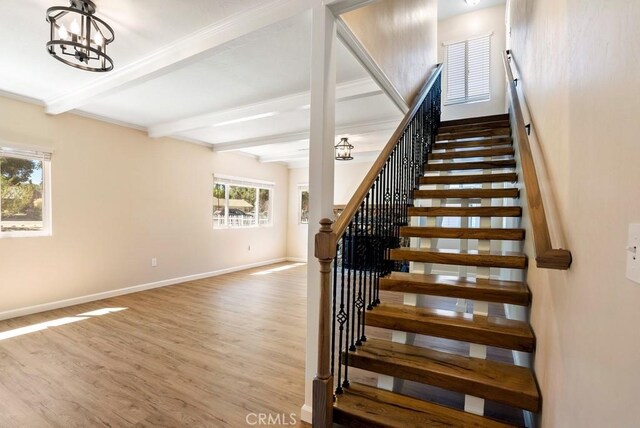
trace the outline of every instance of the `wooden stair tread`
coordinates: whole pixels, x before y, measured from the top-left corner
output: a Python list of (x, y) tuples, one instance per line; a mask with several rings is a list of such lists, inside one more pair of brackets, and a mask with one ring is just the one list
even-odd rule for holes
[(452, 132), (447, 133), (445, 132), (439, 132), (436, 138), (436, 141), (449, 141), (453, 140), (473, 138), (482, 137), (505, 136), (509, 136), (511, 132), (510, 128), (492, 128), (490, 129), (479, 129), (465, 130), (463, 131), (459, 130)]
[(420, 177), (419, 184), (425, 185), (432, 184), (470, 184), (481, 183), (504, 182), (508, 182), (513, 183), (517, 181), (517, 173), (497, 173), (495, 174), (481, 174), (459, 175), (448, 175), (428, 176)]
[(414, 199), (433, 199), (456, 198), (515, 198), (519, 197), (519, 189), (515, 188), (505, 188), (501, 189), (448, 189), (426, 190), (414, 190), (413, 195)]
[(432, 336), (521, 351), (526, 352), (533, 352), (535, 345), (535, 339), (529, 325), (524, 322), (498, 317), (482, 316), (439, 309), (422, 308), (405, 305), (383, 304), (377, 306), (371, 311), (367, 311), (365, 324), (369, 326)]
[(388, 291), (449, 297), (519, 305), (528, 305), (530, 301), (530, 292), (527, 285), (522, 282), (497, 280), (477, 278), (468, 278), (444, 275), (397, 272), (392, 273), (380, 278), (380, 289)]
[(447, 427), (460, 428), (502, 428), (511, 427), (509, 425), (480, 416), (381, 389), (352, 382), (350, 386), (337, 396), (334, 406), (334, 422), (350, 427), (365, 428), (443, 428)]
[(509, 206), (505, 207), (408, 207), (408, 216), (421, 216), (434, 217), (441, 216), (470, 217), (521, 217), (522, 213), (522, 208), (518, 206)]
[(467, 149), (476, 147), (480, 148), (481, 147), (506, 146), (512, 146), (512, 142), (510, 138), (494, 138), (492, 139), (473, 140), (469, 140), (446, 142), (440, 142), (433, 145), (433, 150), (435, 151), (439, 150), (460, 149), (460, 148)]
[(440, 153), (433, 153), (429, 154), (429, 159), (437, 160), (452, 159), (487, 157), (510, 156), (514, 156), (514, 149), (511, 147), (502, 147), (498, 148), (475, 150), (459, 150)]
[(510, 119), (509, 114), (497, 114), (499, 115), (494, 115), (474, 117), (454, 120), (442, 121), (440, 124), (440, 129), (449, 127), (450, 126), (454, 126), (474, 124), (480, 124), (497, 121), (502, 121), (509, 122)]
[(527, 256), (521, 253), (496, 251), (461, 250), (439, 249), (409, 248), (398, 248), (390, 250), (390, 260), (403, 261), (405, 260), (426, 263), (433, 263), (483, 267), (494, 267), (520, 269), (526, 268), (527, 264)]
[(456, 132), (460, 131), (481, 130), (500, 128), (509, 128), (510, 126), (509, 121), (490, 121), (492, 122), (476, 123), (472, 123), (464, 125), (455, 125), (440, 127), (438, 130), (438, 132), (443, 134)]
[(516, 168), (516, 163), (515, 159), (507, 159), (505, 160), (477, 161), (475, 162), (462, 162), (440, 163), (429, 163), (425, 165), (425, 171), (447, 171), (464, 170), (487, 169)]
[(525, 234), (525, 229), (501, 228), (478, 228), (456, 227), (452, 228), (436, 227), (401, 227), (400, 232), (401, 237), (438, 238), (461, 239), (501, 240), (524, 240)]
[(444, 125), (439, 127), (438, 130), (439, 133), (449, 133), (458, 130), (484, 129), (499, 128), (507, 128), (511, 126), (509, 120), (490, 120), (492, 121), (462, 124), (454, 125)]
[(540, 409), (540, 397), (534, 377), (530, 369), (505, 363), (459, 355), (452, 353), (376, 339), (369, 339), (348, 356), (350, 366), (376, 373), (430, 385), (494, 401), (535, 412)]

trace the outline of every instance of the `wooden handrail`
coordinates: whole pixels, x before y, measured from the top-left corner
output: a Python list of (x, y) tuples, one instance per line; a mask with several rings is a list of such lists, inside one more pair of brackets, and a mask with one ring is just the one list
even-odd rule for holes
[(571, 251), (564, 249), (553, 249), (548, 224), (530, 144), (513, 74), (510, 62), (512, 54), (508, 50), (503, 53), (503, 58), (507, 81), (509, 86), (509, 94), (515, 126), (514, 131), (518, 145), (524, 184), (526, 189), (529, 215), (531, 219), (536, 257), (536, 263), (539, 268), (544, 268), (565, 270), (570, 267), (572, 260)]
[(369, 171), (332, 227), (332, 230), (335, 235), (337, 241), (343, 235), (347, 228), (349, 223), (355, 215), (364, 199), (374, 183), (376, 178), (383, 168), (385, 164), (408, 125), (420, 107), (436, 81), (442, 70), (444, 64), (438, 64), (430, 77), (423, 86), (414, 101), (411, 107), (379, 155)]

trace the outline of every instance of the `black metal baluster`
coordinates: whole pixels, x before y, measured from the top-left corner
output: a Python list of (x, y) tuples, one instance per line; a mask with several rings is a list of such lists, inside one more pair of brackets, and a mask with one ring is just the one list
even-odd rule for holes
[(336, 256), (333, 262), (333, 270), (332, 309), (332, 323), (331, 354), (331, 375), (335, 377), (335, 353), (336, 331), (336, 325), (337, 315), (336, 311), (338, 274), (338, 247), (336, 251)]
[[(341, 268), (340, 266), (341, 273), (340, 278), (341, 284), (341, 288), (340, 311), (338, 312), (337, 319), (339, 326), (339, 337), (338, 344), (339, 348), (338, 353), (338, 377), (337, 381), (336, 394), (340, 394), (343, 392), (342, 385), (342, 370), (343, 350), (346, 350), (346, 341), (343, 347), (344, 331), (345, 323), (348, 319), (348, 315), (345, 311), (345, 256), (345, 234), (341, 239), (341, 251), (340, 255), (341, 261)], [(345, 369), (345, 380), (346, 378), (346, 367)], [(349, 362), (345, 361), (345, 366)]]
[(363, 218), (364, 216), (362, 236), (364, 240), (362, 249), (363, 253), (363, 264), (361, 273), (362, 291), (362, 295), (360, 301), (360, 311), (362, 319), (361, 322), (361, 329), (359, 332), (361, 344), (366, 341), (365, 330), (365, 322), (367, 291), (367, 272), (370, 261), (368, 257), (370, 250), (371, 239), (369, 229), (369, 196), (370, 190), (365, 197), (365, 201), (362, 206), (363, 208)]
[(356, 350), (355, 344), (356, 340), (356, 299), (357, 277), (357, 259), (358, 255), (356, 247), (358, 234), (360, 210), (358, 210), (355, 215), (353, 223), (354, 235), (352, 235), (351, 248), (351, 266), (353, 281), (350, 283), (352, 296), (350, 309), (351, 321), (351, 339), (349, 347), (350, 352)]
[(369, 297), (367, 306), (367, 310), (372, 310), (375, 297), (375, 290), (374, 285), (378, 270), (378, 254), (380, 249), (379, 246), (379, 237), (377, 233), (377, 226), (379, 218), (377, 214), (378, 194), (380, 175), (380, 173), (376, 178), (372, 187), (371, 196), (372, 196), (371, 205), (371, 232), (372, 260), (370, 276), (370, 282)]
[(394, 241), (390, 243), (394, 249), (397, 246), (395, 242), (396, 231), (397, 207), (397, 196), (397, 191), (395, 187), (397, 183), (396, 181), (397, 171), (397, 145), (394, 151), (394, 156), (391, 160), (390, 173), (388, 178), (391, 191), (391, 220), (390, 237)]
[(401, 198), (401, 186), (400, 188), (401, 181), (399, 177), (401, 174), (401, 164), (402, 160), (399, 145), (395, 147), (397, 154), (395, 160), (395, 172), (393, 177), (394, 183), (394, 197), (395, 203), (394, 226), (394, 230), (395, 248), (399, 248), (399, 230)]
[(409, 161), (408, 150), (410, 142), (410, 123), (408, 129), (404, 132), (403, 136), (402, 151), (403, 149), (402, 168), (402, 187), (401, 202), (402, 200), (400, 215), (400, 223), (401, 227), (405, 225), (405, 216), (406, 206), (408, 199), (408, 187), (409, 165)]
[(383, 266), (383, 262), (385, 254), (385, 243), (382, 231), (383, 217), (384, 213), (383, 209), (384, 205), (384, 197), (383, 186), (386, 167), (384, 165), (383, 168), (377, 179), (377, 195), (376, 218), (376, 225), (375, 223), (378, 249), (377, 247), (376, 264), (376, 279), (374, 293), (372, 300), (372, 308), (377, 306), (378, 293), (379, 287), (379, 278), (382, 274)]
[[(354, 315), (357, 322), (352, 325), (352, 329), (355, 328), (355, 333), (353, 337), (355, 338), (355, 344), (350, 350), (355, 351), (355, 346), (361, 346), (360, 334), (362, 325), (362, 320), (361, 316), (362, 310), (362, 278), (364, 257), (363, 256), (363, 242), (365, 238), (362, 232), (362, 217), (363, 205), (362, 202), (356, 214), (355, 235), (356, 246), (354, 245), (355, 258), (356, 262), (355, 264), (353, 294), (354, 292)], [(357, 289), (357, 298), (356, 295), (356, 287)]]
[[(351, 290), (352, 286), (351, 279), (351, 272), (353, 269), (353, 221), (350, 221), (348, 228), (348, 256), (347, 279), (347, 284), (346, 291), (347, 299), (346, 328), (345, 357), (345, 377), (343, 383), (343, 387), (348, 387), (349, 385), (348, 375), (349, 359), (349, 353), (353, 339), (352, 328), (350, 331), (351, 319), (353, 316), (351, 297)], [(346, 245), (347, 240), (345, 240)]]

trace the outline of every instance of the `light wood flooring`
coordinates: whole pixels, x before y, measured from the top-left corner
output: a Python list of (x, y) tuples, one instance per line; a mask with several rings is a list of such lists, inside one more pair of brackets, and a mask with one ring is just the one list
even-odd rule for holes
[(0, 333), (105, 308), (127, 308), (118, 312), (95, 316), (0, 341), (0, 427), (119, 427), (132, 426), (165, 427), (236, 427), (249, 426), (246, 419), (249, 414), (269, 413), (282, 418), (293, 413), (298, 421), (304, 397), (304, 370), (306, 310), (306, 265), (263, 275), (257, 273), (289, 263), (220, 276), (0, 322)]

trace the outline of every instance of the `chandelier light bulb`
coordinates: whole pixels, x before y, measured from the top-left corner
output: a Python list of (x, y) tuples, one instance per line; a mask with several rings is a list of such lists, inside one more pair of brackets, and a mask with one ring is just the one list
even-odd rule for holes
[(74, 20), (71, 25), (70, 28), (71, 33), (78, 35), (80, 34), (80, 27), (77, 21), (78, 20)]
[(99, 46), (101, 46), (103, 43), (104, 39), (101, 34), (100, 32), (96, 32), (94, 39), (95, 44)]
[(61, 39), (66, 40), (68, 39), (69, 35), (67, 30), (63, 23), (62, 23), (58, 29), (58, 35)]

